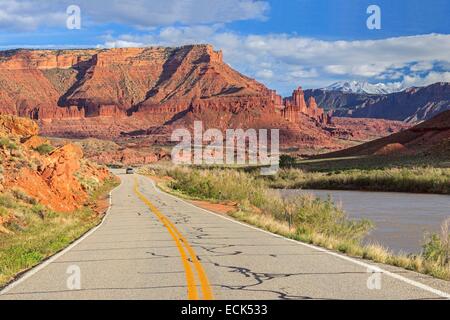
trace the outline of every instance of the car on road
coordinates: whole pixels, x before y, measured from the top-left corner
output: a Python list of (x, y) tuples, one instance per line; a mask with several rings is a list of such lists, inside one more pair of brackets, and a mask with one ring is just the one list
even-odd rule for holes
[(126, 169), (126, 174), (134, 174), (135, 172), (134, 168), (130, 168), (132, 167)]

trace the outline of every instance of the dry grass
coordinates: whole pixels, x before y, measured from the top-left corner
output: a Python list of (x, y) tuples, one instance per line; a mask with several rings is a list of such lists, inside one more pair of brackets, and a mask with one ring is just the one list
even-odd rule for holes
[[(64, 248), (100, 222), (103, 216), (98, 214), (88, 205), (70, 214), (54, 212), (39, 204), (34, 199), (18, 191), (14, 190), (7, 193), (0, 194), (0, 215), (8, 221), (1, 226), (0, 235), (0, 287), (12, 280), (15, 275), (38, 264), (43, 260)], [(90, 203), (103, 199), (113, 187), (117, 185), (116, 179), (107, 181), (91, 192)]]
[(323, 189), (385, 191), (406, 192), (427, 193), (450, 194), (450, 168), (422, 167), (413, 167), (411, 168), (396, 168), (374, 169), (369, 170), (355, 169), (338, 171), (316, 172), (309, 172), (298, 169), (282, 169), (277, 175), (267, 178), (270, 187), (277, 188), (292, 188)]
[(450, 280), (449, 253), (449, 237), (448, 232), (449, 220), (443, 227), (442, 235), (431, 235), (421, 255), (415, 255), (395, 254), (379, 244), (363, 245), (361, 241), (370, 229), (372, 224), (368, 221), (350, 220), (342, 209), (330, 202), (318, 199), (311, 195), (285, 199), (269, 191), (262, 181), (251, 174), (240, 171), (215, 169), (205, 170), (183, 168), (161, 167), (149, 167), (140, 172), (149, 175), (156, 175), (160, 177), (171, 177), (170, 181), (164, 178), (160, 184), (167, 191), (183, 197), (214, 201), (222, 201), (231, 200), (239, 203), (239, 210), (229, 213), (233, 218), (276, 234), (336, 251), (352, 256), (392, 265), (431, 275), (438, 278)]

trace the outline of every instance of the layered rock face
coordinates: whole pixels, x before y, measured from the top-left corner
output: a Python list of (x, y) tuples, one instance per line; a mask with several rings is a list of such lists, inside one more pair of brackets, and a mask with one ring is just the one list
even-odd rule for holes
[(195, 120), (203, 121), (205, 128), (219, 128), (223, 130), (230, 128), (280, 129), (281, 144), (310, 148), (337, 148), (336, 135), (327, 130), (331, 119), (312, 97), (306, 103), (303, 90), (299, 87), (290, 98), (283, 99), (274, 91), (236, 71), (223, 61), (222, 53), (216, 51), (209, 45), (191, 45), (176, 48), (161, 47), (87, 50), (16, 50), (0, 52), (0, 114), (16, 115), (37, 120), (43, 135), (72, 138), (82, 138), (93, 137), (117, 141), (125, 139), (144, 139), (149, 143), (167, 143), (173, 129), (180, 127), (191, 128)]
[(193, 99), (235, 95), (240, 96), (266, 95), (269, 91), (264, 86), (234, 71), (222, 61), (222, 54), (213, 50), (211, 46), (203, 45), (175, 48), (129, 48), (125, 49), (56, 51), (52, 50), (27, 50), (7, 51), (0, 53), (0, 78), (2, 82), (2, 92), (0, 99), (3, 113), (11, 113), (21, 116), (28, 116), (40, 120), (44, 119), (77, 118), (104, 116), (119, 116), (146, 108), (156, 108), (161, 113), (174, 113), (186, 110)]
[(312, 145), (317, 144), (331, 145), (327, 132), (320, 127), (327, 122), (327, 117), (312, 99), (306, 105), (301, 88), (295, 91), (293, 97), (284, 101), (274, 90), (270, 90), (260, 83), (239, 73), (223, 62), (222, 52), (215, 52), (210, 45), (194, 45), (175, 48), (152, 47), (103, 50), (13, 50), (0, 53), (0, 82), (2, 86), (0, 93), (0, 114), (11, 114), (38, 120), (43, 134), (67, 137), (95, 137), (112, 139), (142, 133), (155, 136), (155, 140), (167, 140), (172, 129), (179, 126), (191, 126), (193, 120), (202, 120), (208, 127), (223, 128), (281, 128), (283, 137), (289, 137), (289, 141), (312, 141)]

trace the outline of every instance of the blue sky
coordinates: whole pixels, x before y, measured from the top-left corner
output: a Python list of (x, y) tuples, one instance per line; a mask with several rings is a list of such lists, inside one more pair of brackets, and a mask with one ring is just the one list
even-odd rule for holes
[[(277, 0), (258, 1), (254, 0), (168, 0), (164, 1), (122, 0), (0, 0), (0, 48), (5, 49), (21, 47), (56, 48), (145, 46), (152, 45), (174, 46), (193, 43), (212, 43), (216, 49), (223, 49), (225, 61), (240, 71), (261, 81), (285, 95), (299, 85), (308, 88), (326, 86), (336, 81), (351, 80), (367, 81), (373, 83), (381, 82), (400, 87), (423, 85), (439, 81), (450, 81), (450, 23), (448, 17), (450, 10), (450, 1), (444, 0)], [(81, 30), (69, 30), (66, 26), (66, 8), (70, 5), (79, 5), (81, 12)], [(366, 25), (368, 6), (376, 4), (381, 10), (381, 30), (369, 30)]]

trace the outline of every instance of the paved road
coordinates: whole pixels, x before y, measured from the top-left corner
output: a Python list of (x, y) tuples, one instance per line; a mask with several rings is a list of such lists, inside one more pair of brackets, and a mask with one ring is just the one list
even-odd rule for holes
[(263, 299), (441, 299), (450, 297), (450, 282), (437, 280), (393, 267), (372, 265), (317, 248), (281, 238), (195, 207), (158, 190), (149, 178), (133, 175), (120, 175), (123, 184), (112, 192), (112, 206), (103, 224), (89, 235), (64, 252), (30, 272), (2, 292), (0, 299)]

